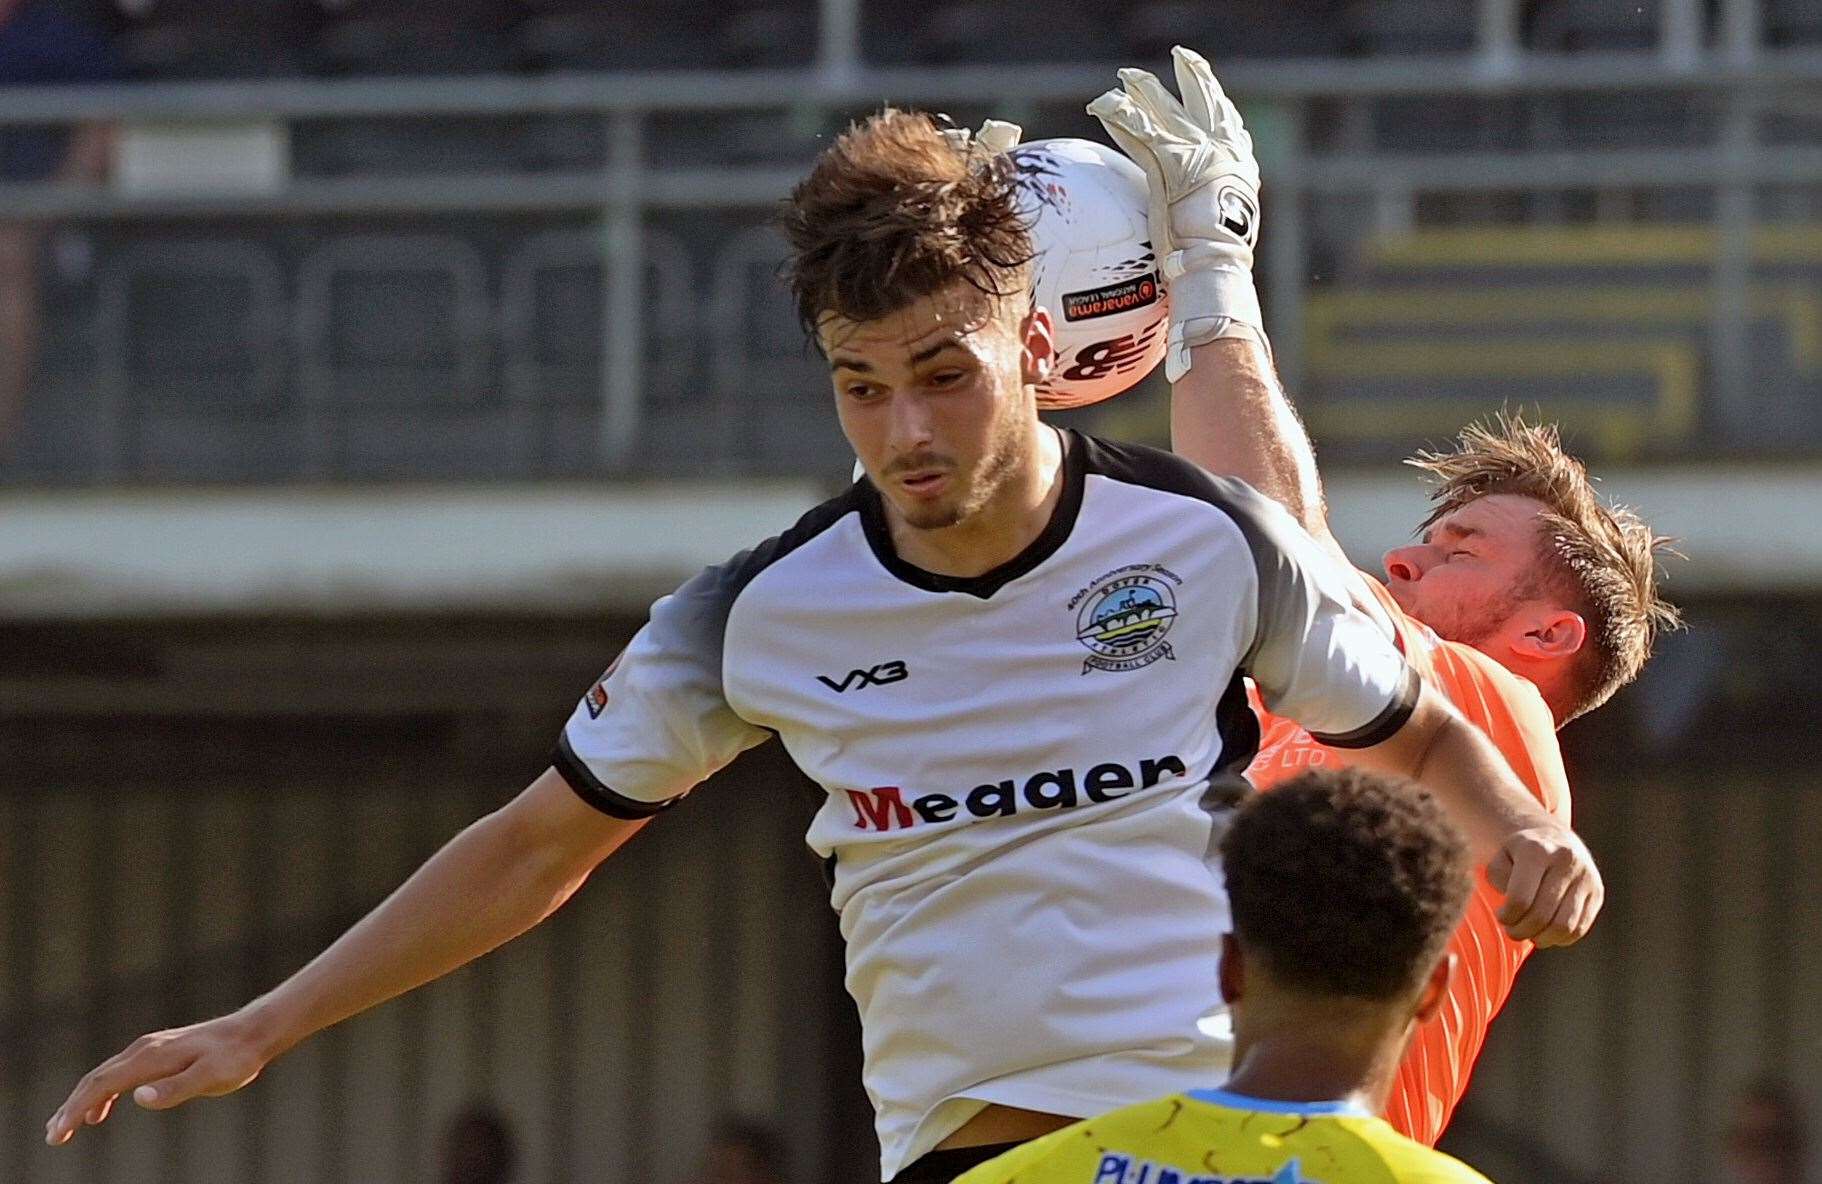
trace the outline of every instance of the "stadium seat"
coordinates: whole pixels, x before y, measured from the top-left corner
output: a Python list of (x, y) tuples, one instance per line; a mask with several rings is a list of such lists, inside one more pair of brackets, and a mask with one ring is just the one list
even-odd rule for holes
[(392, 14), (336, 20), (322, 28), (312, 48), (313, 71), (328, 75), (425, 76), (495, 73), (510, 69), (513, 59), (504, 27), (492, 21)]
[(707, 67), (713, 64), (715, 22), (691, 6), (656, 6), (643, 2), (576, 7), (533, 3), (531, 16), (519, 25), (514, 35), (514, 55), (517, 68), (532, 71), (632, 71)]
[(980, 0), (924, 9), (910, 5), (879, 5), (864, 52), (874, 60), (936, 66), (975, 66), (997, 62), (1105, 62), (1120, 44), (1107, 11), (1066, 5), (1044, 9), (1042, 15), (1021, 5)]
[(1767, 44), (1776, 47), (1822, 44), (1822, 0), (1763, 0), (1762, 17), (1764, 36)]
[(174, 22), (143, 25), (126, 30), (114, 38), (114, 48), (128, 77), (141, 80), (160, 81), (282, 77), (302, 73), (305, 63), (305, 36), (300, 28), (289, 36), (277, 30)]
[(1333, 0), (1313, 0), (1291, 5), (1278, 0), (1233, 0), (1217, 5), (1200, 0), (1155, 0), (1133, 5), (1120, 22), (1119, 32), (1122, 57), (1154, 63), (1166, 61), (1172, 45), (1183, 44), (1207, 54), (1218, 68), (1223, 61), (1238, 58), (1320, 57), (1338, 54), (1343, 48), (1338, 17), (1340, 5)]
[(113, 49), (129, 78), (152, 80), (180, 80), (287, 76), (304, 70), (306, 48), (319, 13), (303, 0), (120, 0), (115, 6), (117, 31), (112, 38)]
[(507, 118), (455, 117), (299, 120), (291, 126), (292, 165), (298, 174), (312, 176), (380, 175), (406, 173), (487, 173), (501, 171), (514, 158), (513, 137), (521, 122)]
[[(1678, 90), (1664, 92), (1576, 93), (1540, 98), (1531, 105), (1532, 140), (1542, 147), (1581, 147), (1608, 148), (1687, 145), (1705, 141), (1713, 134), (1713, 118), (1705, 97)], [(1609, 3), (1604, 0), (1550, 0), (1537, 8), (1526, 41), (1533, 50), (1549, 53), (1652, 51), (1659, 43), (1660, 7), (1656, 0), (1624, 4)]]
[(363, 476), (484, 475), (510, 471), (511, 451), (501, 446), (508, 418), (503, 402), (491, 396), (491, 317), (485, 262), (472, 244), (448, 234), (350, 234), (325, 240), (305, 258), (299, 271), (294, 326), (299, 358), (308, 470), (313, 475), (340, 473)]
[(1348, 50), (1362, 56), (1468, 54), (1475, 49), (1477, 25), (1475, 6), (1455, 0), (1359, 0), (1349, 5), (1343, 19)]
[[(1455, 98), (1443, 105), (1428, 96), (1379, 98), (1367, 105), (1373, 147), (1383, 151), (1412, 153), (1482, 150), (1513, 145), (1523, 126), (1519, 102), (1504, 96)], [(1341, 20), (1343, 41), (1351, 55), (1380, 58), (1404, 55), (1467, 55), (1475, 51), (1477, 30), (1474, 7), (1451, 0), (1376, 0), (1349, 5)]]
[(266, 244), (250, 240), (153, 239), (134, 243), (103, 258), (97, 281), (97, 392), (102, 404), (92, 417), (101, 435), (98, 460), (104, 474), (162, 479), (253, 480), (280, 477), (296, 470), (295, 430), (283, 396), (287, 366), (284, 283), (277, 258)]
[(777, 268), (786, 248), (774, 227), (753, 224), (731, 235), (721, 244), (713, 268), (705, 333), (710, 350), (708, 404), (715, 430), (697, 446), (722, 464), (739, 464), (766, 473), (844, 475), (851, 457), (829, 410), (828, 374), (800, 329), (791, 300), (781, 287)]
[[(502, 274), (500, 314), (505, 390), (515, 416), (515, 439), (526, 473), (577, 475), (599, 471), (598, 437), (604, 377), (608, 275), (600, 230), (577, 229), (540, 232), (518, 245), (507, 258)], [(642, 385), (641, 420), (683, 411), (686, 423), (696, 412), (696, 295), (692, 264), (683, 245), (661, 230), (647, 228), (643, 243), (645, 262), (645, 367)], [(695, 451), (694, 432), (673, 430), (643, 432), (636, 463), (646, 471), (671, 471)]]
[(1689, 146), (1710, 141), (1715, 133), (1716, 114), (1710, 97), (1683, 91), (1648, 92), (1629, 91), (1622, 93), (1575, 93), (1537, 98), (1528, 104), (1529, 139), (1538, 147), (1617, 148), (1664, 146)]
[(538, 113), (514, 122), (508, 135), (510, 158), (517, 167), (531, 171), (577, 171), (599, 169), (605, 164), (608, 153), (608, 135), (606, 118), (590, 113)]
[(1711, 349), (1712, 269), (1717, 234), (1711, 223), (1451, 228), (1369, 238), (1349, 279), (1313, 293), (1306, 310), (1305, 362), (1310, 423), (1343, 452), (1403, 438), (1444, 435), (1478, 405), (1534, 406), (1582, 434), (1591, 451), (1620, 458), (1686, 449), (1695, 439), (1771, 449), (1812, 438), (1822, 423), (1822, 404), (1806, 395), (1822, 384), (1822, 303), (1822, 228), (1807, 224), (1762, 225), (1754, 236), (1748, 306), (1753, 402), (1728, 423), (1713, 422), (1701, 399)]
[(1528, 24), (1527, 46), (1542, 52), (1564, 53), (1652, 49), (1658, 44), (1660, 23), (1659, 0), (1638, 0), (1621, 4), (1612, 0), (1544, 0), (1536, 5)]
[(738, 165), (801, 165), (807, 168), (842, 125), (816, 107), (779, 110), (721, 112), (714, 117), (713, 129), (718, 141), (713, 153), (719, 162)]
[(726, 69), (804, 67), (814, 60), (818, 41), (818, 13), (814, 4), (771, 5), (733, 13), (721, 22), (716, 32), (715, 64)]
[[(513, 60), (506, 34), (506, 8), (477, 0), (439, 6), (433, 17), (418, 7), (381, 0), (351, 3), (331, 6), (308, 52), (311, 71), (326, 76), (434, 76), (495, 73), (509, 71)], [(339, 175), (367, 173), (495, 171), (508, 156), (505, 142), (508, 120), (440, 118), (301, 121), (294, 126), (293, 144), (298, 171), (306, 174)]]

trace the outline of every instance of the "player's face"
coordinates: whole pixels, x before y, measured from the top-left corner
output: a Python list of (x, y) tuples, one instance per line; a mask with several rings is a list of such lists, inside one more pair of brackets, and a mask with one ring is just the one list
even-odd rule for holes
[(842, 429), (873, 483), (901, 518), (913, 528), (933, 530), (959, 525), (978, 514), (1035, 455), (1037, 419), (1032, 384), (1048, 360), (1048, 320), (1042, 311), (1023, 316), (965, 283), (957, 283), (876, 321), (850, 322), (829, 315), (818, 329), (829, 362)]
[(1499, 494), (1476, 499), (1438, 520), (1417, 544), (1388, 551), (1383, 561), (1389, 591), (1402, 609), (1449, 640), (1482, 647), (1513, 628), (1527, 607), (1543, 606), (1537, 569), (1543, 503), (1527, 497)]

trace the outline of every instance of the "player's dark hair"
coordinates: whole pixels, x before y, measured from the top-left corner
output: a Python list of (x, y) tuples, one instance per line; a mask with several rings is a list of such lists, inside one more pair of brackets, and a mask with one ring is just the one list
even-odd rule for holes
[(887, 108), (847, 129), (820, 155), (810, 173), (793, 191), (779, 218), (793, 252), (785, 267), (800, 323), (813, 341), (820, 319), (831, 313), (851, 322), (877, 320), (959, 280), (995, 297), (1010, 297), (1027, 288), (1033, 250), (1028, 220), (1019, 207), (1016, 170), (1010, 157), (975, 147), (956, 147), (936, 118), (924, 113)]
[(771, 1127), (747, 1118), (736, 1116), (725, 1116), (717, 1124), (715, 1142), (719, 1146), (739, 1150), (765, 1178), (783, 1180), (788, 1172), (789, 1157), (782, 1136)]
[(1241, 806), (1221, 846), (1235, 932), (1248, 958), (1261, 960), (1276, 983), (1314, 995), (1391, 1000), (1415, 988), (1431, 970), (1461, 918), (1470, 887), (1468, 852), (1461, 835), (1429, 795), (1409, 783), (1359, 770), (1317, 770), (1253, 796)]
[(442, 1184), (505, 1184), (513, 1175), (518, 1159), (518, 1143), (508, 1119), (496, 1106), (486, 1101), (476, 1101), (449, 1119), (444, 1130), (442, 1153)]
[(1527, 422), (1522, 416), (1502, 414), (1462, 429), (1452, 451), (1422, 451), (1408, 462), (1432, 477), (1434, 509), (1423, 528), (1474, 500), (1497, 493), (1531, 497), (1546, 506), (1538, 541), (1542, 573), (1537, 590), (1555, 595), (1560, 604), (1580, 614), (1586, 623), (1588, 642), (1571, 668), (1567, 697), (1550, 705), (1559, 725), (1599, 706), (1638, 674), (1650, 654), (1658, 632), (1679, 627), (1680, 613), (1659, 594), (1657, 556), (1671, 545), (1629, 507), (1608, 504), (1597, 493), (1583, 463), (1564, 451), (1556, 426)]

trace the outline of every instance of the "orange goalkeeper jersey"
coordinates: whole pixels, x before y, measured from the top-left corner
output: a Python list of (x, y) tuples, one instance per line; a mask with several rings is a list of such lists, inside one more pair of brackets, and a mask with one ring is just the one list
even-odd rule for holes
[[(1491, 1021), (1508, 998), (1518, 970), (1534, 946), (1509, 939), (1495, 917), (1502, 898), (1481, 873), (1468, 903), (1465, 919), (1448, 946), (1460, 961), (1443, 1006), (1416, 1034), (1388, 1101), (1386, 1117), (1402, 1134), (1431, 1145), (1440, 1137), (1461, 1097)], [(1425, 625), (1404, 613), (1380, 582), (1361, 572), (1363, 580), (1391, 618), (1400, 648), (1419, 673), (1494, 741), (1519, 778), (1556, 817), (1569, 821), (1570, 800), (1552, 715), (1534, 686), (1469, 646), (1442, 640)], [(1247, 774), (1256, 786), (1266, 790), (1310, 767), (1346, 765), (1349, 753), (1317, 744), (1301, 726), (1265, 712), (1255, 693), (1253, 703), (1261, 721), (1261, 747)]]

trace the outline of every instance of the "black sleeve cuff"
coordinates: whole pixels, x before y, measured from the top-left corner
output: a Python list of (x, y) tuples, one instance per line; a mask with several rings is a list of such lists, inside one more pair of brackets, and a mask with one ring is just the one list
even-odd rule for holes
[(565, 733), (559, 738), (551, 759), (552, 766), (583, 801), (611, 817), (631, 821), (649, 818), (675, 805), (682, 795), (656, 803), (640, 801), (620, 794), (603, 784), (574, 752)]
[(1421, 689), (1421, 681), (1414, 668), (1407, 663), (1393, 699), (1378, 715), (1362, 726), (1345, 733), (1335, 734), (1311, 733), (1312, 739), (1328, 747), (1348, 749), (1371, 747), (1388, 739), (1402, 728), (1415, 710)]

